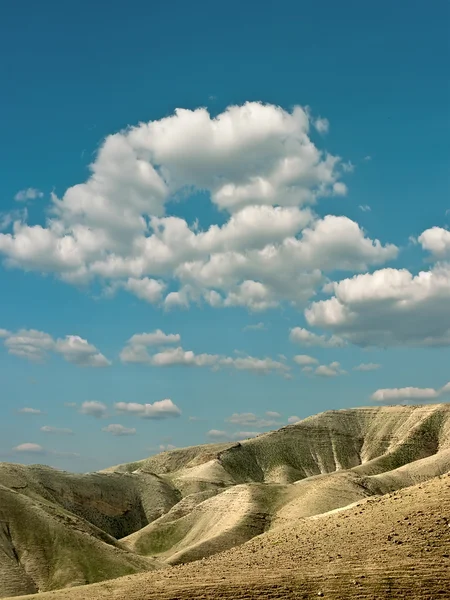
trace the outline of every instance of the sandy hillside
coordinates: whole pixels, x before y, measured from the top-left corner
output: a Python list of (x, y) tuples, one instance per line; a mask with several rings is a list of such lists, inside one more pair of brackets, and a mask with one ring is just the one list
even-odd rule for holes
[(115, 467), (102, 473), (76, 476), (42, 467), (0, 465), (0, 549), (0, 595), (11, 596), (72, 586), (137, 573), (118, 580), (50, 593), (49, 598), (85, 599), (106, 598), (289, 598), (314, 597), (320, 593), (333, 598), (394, 598), (413, 589), (412, 598), (450, 598), (450, 435), (450, 408), (446, 405), (368, 408), (323, 413), (243, 443), (200, 446), (168, 452), (136, 463)]

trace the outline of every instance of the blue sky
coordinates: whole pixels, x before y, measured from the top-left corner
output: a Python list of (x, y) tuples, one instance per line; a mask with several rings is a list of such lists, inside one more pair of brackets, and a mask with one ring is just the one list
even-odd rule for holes
[(2, 96), (0, 211), (0, 375), (2, 383), (0, 459), (84, 471), (144, 457), (163, 448), (245, 437), (324, 410), (393, 402), (446, 401), (450, 337), (449, 87), (448, 2), (402, 2), (228, 2), (225, 7), (201, 1), (153, 4), (146, 2), (74, 3), (17, 1), (1, 9), (0, 34)]

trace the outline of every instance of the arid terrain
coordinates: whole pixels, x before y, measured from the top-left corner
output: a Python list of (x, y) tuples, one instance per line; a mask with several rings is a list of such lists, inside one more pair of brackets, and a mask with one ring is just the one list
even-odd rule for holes
[(282, 598), (450, 598), (450, 405), (400, 406), (329, 411), (241, 443), (206, 445), (171, 451), (134, 463), (117, 466), (100, 473), (74, 475), (44, 467), (0, 463), (0, 597), (32, 597), (37, 591), (41, 599), (90, 600), (113, 598), (132, 600)]

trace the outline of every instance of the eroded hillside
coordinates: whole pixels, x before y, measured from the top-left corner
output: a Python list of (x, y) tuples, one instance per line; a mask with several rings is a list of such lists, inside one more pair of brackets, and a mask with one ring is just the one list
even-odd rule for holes
[[(167, 452), (135, 463), (117, 466), (101, 473), (73, 475), (38, 466), (0, 464), (0, 548), (0, 596), (11, 596), (86, 584), (134, 573), (159, 569), (148, 581), (161, 581), (180, 569), (174, 566), (218, 554), (216, 558), (193, 563), (189, 577), (195, 577), (210, 564), (237, 556), (248, 565), (273, 543), (294, 545), (301, 560), (318, 553), (328, 569), (339, 565), (324, 559), (325, 537), (311, 546), (311, 536), (318, 518), (339, 530), (343, 513), (329, 512), (358, 503), (363, 507), (356, 515), (375, 508), (380, 498), (394, 509), (398, 504), (391, 494), (408, 486), (417, 486), (450, 470), (450, 406), (442, 405), (401, 406), (330, 411), (241, 443), (205, 445)], [(448, 501), (449, 490), (440, 479), (440, 503)], [(373, 519), (365, 529), (379, 527)], [(286, 566), (282, 577), (287, 577), (290, 567)]]

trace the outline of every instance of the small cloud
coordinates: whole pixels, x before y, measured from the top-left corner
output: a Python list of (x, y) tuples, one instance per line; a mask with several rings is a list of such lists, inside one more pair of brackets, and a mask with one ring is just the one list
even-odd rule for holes
[(64, 406), (73, 408), (77, 407), (77, 403), (73, 402), (66, 402), (65, 401)]
[(162, 452), (174, 450), (178, 447), (172, 444), (162, 444), (160, 445), (159, 446), (159, 450)]
[(256, 428), (265, 428), (275, 426), (280, 424), (276, 420), (260, 418), (256, 414), (252, 413), (233, 413), (229, 418), (225, 419), (227, 423), (228, 422), (233, 424), (250, 426)]
[(111, 424), (106, 427), (102, 428), (102, 431), (109, 433), (110, 433), (114, 436), (125, 436), (132, 435), (136, 434), (136, 429), (134, 428), (128, 428), (123, 426), (119, 424)]
[(291, 424), (295, 423), (301, 420), (300, 417), (293, 415), (288, 418), (288, 423)]
[(334, 348), (343, 346), (347, 343), (341, 338), (333, 335), (329, 338), (323, 335), (316, 334), (304, 328), (296, 327), (291, 329), (289, 338), (291, 342), (299, 343), (299, 344), (310, 347), (314, 346), (319, 347), (330, 347)]
[(194, 416), (189, 416), (188, 419), (188, 421), (195, 422), (203, 422), (207, 420), (205, 419), (200, 417)]
[(364, 372), (377, 370), (382, 367), (381, 366), (380, 364), (374, 363), (362, 363), (359, 365), (354, 367), (353, 370), (357, 371), (361, 371)]
[(327, 377), (334, 377), (346, 374), (346, 372), (340, 368), (340, 362), (335, 361), (327, 365), (319, 365), (314, 372), (316, 376)]
[(45, 433), (53, 434), (68, 435), (73, 435), (73, 430), (72, 430), (68, 428), (59, 428), (46, 425), (46, 426), (41, 427), (40, 430)]
[(41, 198), (45, 195), (41, 191), (35, 188), (30, 187), (19, 191), (14, 197), (14, 200), (18, 202), (25, 202), (29, 200), (34, 200), (38, 198)]
[(265, 330), (266, 328), (263, 322), (260, 322), (256, 324), (250, 324), (244, 327), (243, 329), (244, 333), (245, 331), (258, 330)]
[(313, 368), (312, 366), (306, 366), (301, 369), (303, 371), (301, 372), (308, 373), (312, 373), (314, 369)]
[(96, 401), (87, 401), (82, 403), (81, 408), (79, 412), (86, 415), (92, 416), (96, 418), (104, 418), (107, 413), (107, 409), (106, 405), (100, 402)]
[(99, 352), (95, 346), (79, 336), (73, 335), (68, 335), (63, 339), (57, 340), (55, 346), (56, 352), (60, 353), (64, 358), (67, 361), (82, 367), (88, 367), (99, 368), (111, 366), (111, 363), (104, 355)]
[(278, 412), (274, 411), (267, 411), (266, 410), (265, 415), (271, 418), (280, 418), (281, 416), (282, 415)]
[(333, 193), (336, 195), (340, 196), (344, 196), (348, 193), (348, 189), (345, 183), (341, 182), (335, 182), (333, 185)]
[(314, 126), (318, 133), (323, 134), (324, 134), (328, 133), (329, 129), (329, 123), (328, 119), (319, 117), (313, 123)]
[(350, 161), (346, 163), (343, 163), (342, 166), (342, 170), (347, 173), (351, 173), (354, 171), (355, 167)]
[(119, 402), (115, 404), (115, 409), (120, 413), (125, 413), (132, 414), (141, 418), (159, 420), (172, 417), (178, 417), (182, 414), (180, 408), (169, 399), (165, 399), (160, 401), (155, 401), (153, 404), (149, 403), (144, 404)]
[(393, 402), (404, 402), (409, 400), (424, 401), (432, 401), (436, 400), (442, 396), (450, 393), (450, 382), (439, 389), (411, 387), (397, 388), (391, 388), (379, 389), (372, 394), (371, 400), (378, 402), (392, 403)]
[(370, 155), (366, 155), (363, 160), (367, 162), (372, 160), (372, 157)]
[(45, 449), (41, 446), (39, 444), (31, 443), (23, 443), (13, 448), (13, 451), (20, 453), (40, 454), (44, 454), (45, 453)]
[(20, 409), (16, 412), (23, 414), (41, 415), (45, 413), (39, 409), (36, 409), (28, 407), (25, 407)]
[(208, 431), (206, 435), (210, 438), (215, 439), (226, 439), (230, 436), (229, 435), (226, 431), (214, 429), (212, 429)]
[(371, 207), (368, 205), (359, 205), (359, 209), (364, 212), (369, 212), (371, 211)]
[(318, 364), (319, 360), (315, 358), (308, 355), (297, 355), (293, 357), (294, 362), (301, 366)]

